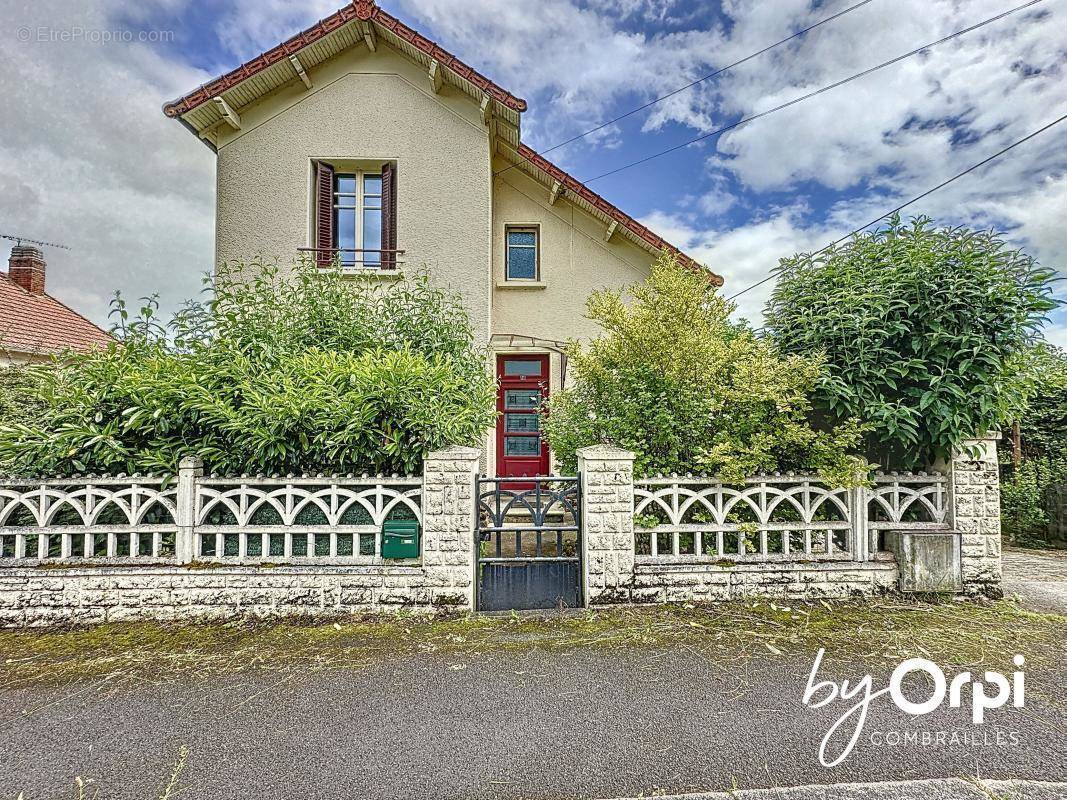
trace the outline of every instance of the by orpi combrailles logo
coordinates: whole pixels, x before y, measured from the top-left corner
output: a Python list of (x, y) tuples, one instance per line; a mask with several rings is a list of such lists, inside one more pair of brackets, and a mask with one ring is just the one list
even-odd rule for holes
[[(1025, 681), (1021, 669), (1026, 661), (1020, 654), (1014, 657), (1015, 670), (1010, 680), (998, 672), (984, 671), (984, 681), (973, 680), (971, 672), (960, 672), (949, 681), (944, 672), (936, 663), (924, 658), (908, 658), (895, 668), (886, 687), (875, 691), (872, 675), (867, 674), (853, 685), (846, 679), (839, 684), (828, 680), (816, 680), (825, 650), (819, 649), (803, 697), (804, 706), (821, 708), (837, 701), (855, 701), (827, 731), (820, 744), (819, 759), (822, 766), (831, 767), (842, 763), (854, 749), (863, 731), (872, 702), (887, 693), (897, 708), (909, 715), (918, 716), (928, 714), (939, 708), (947, 698), (950, 707), (961, 707), (964, 688), (969, 685), (973, 723), (980, 726), (985, 720), (985, 711), (1003, 706), (1010, 698), (1014, 707), (1022, 708), (1024, 704)], [(914, 673), (927, 675), (933, 686), (928, 696), (916, 701), (904, 695), (903, 686), (905, 679)], [(847, 734), (850, 724), (852, 733), (837, 756), (830, 757), (831, 743), (837, 733)], [(994, 687), (995, 693), (987, 694), (987, 687)]]

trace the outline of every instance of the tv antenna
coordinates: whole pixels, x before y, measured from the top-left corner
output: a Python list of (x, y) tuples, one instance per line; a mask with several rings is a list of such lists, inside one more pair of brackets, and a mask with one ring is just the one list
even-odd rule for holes
[(27, 237), (4, 234), (0, 234), (0, 239), (5, 239), (16, 242), (16, 246), (20, 246), (24, 243), (50, 247), (59, 249), (70, 250), (71, 248), (65, 245), (57, 243), (32, 239)]

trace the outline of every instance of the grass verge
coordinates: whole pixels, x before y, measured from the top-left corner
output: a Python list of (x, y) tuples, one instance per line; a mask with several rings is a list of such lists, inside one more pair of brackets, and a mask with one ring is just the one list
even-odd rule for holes
[(270, 622), (190, 623), (120, 623), (61, 629), (0, 630), (0, 680), (9, 688), (41, 683), (60, 683), (75, 679), (125, 676), (160, 683), (194, 674), (201, 677), (250, 670), (347, 668), (381, 657), (423, 654), (476, 655), (492, 651), (540, 648), (546, 650), (690, 647), (713, 658), (781, 658), (825, 647), (828, 665), (835, 661), (893, 665), (904, 658), (922, 655), (944, 666), (973, 666), (1010, 671), (1011, 657), (1022, 652), (1031, 666), (1062, 657), (1062, 643), (1067, 636), (1067, 617), (1028, 612), (1007, 601), (988, 603), (884, 599), (871, 601), (788, 603), (753, 601), (700, 606), (621, 607), (562, 614), (435, 618), (412, 615), (365, 616), (331, 620), (290, 619)]

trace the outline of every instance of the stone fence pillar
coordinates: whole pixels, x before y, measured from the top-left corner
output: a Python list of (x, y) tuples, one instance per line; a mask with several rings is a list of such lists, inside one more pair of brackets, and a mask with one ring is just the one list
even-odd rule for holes
[(629, 602), (634, 569), (633, 480), (634, 453), (604, 444), (578, 449), (578, 470), (581, 480), (582, 587), (585, 606), (617, 602)]
[(461, 606), (473, 611), (476, 560), (475, 556), (476, 488), (480, 451), (475, 448), (454, 446), (428, 453), (424, 461), (422, 504), (423, 525), (422, 562), (430, 593), (430, 602), (435, 605)]
[(177, 528), (175, 543), (175, 555), (178, 563), (189, 563), (195, 559), (194, 535), (196, 523), (197, 480), (203, 476), (203, 461), (197, 456), (186, 456), (180, 459), (177, 478), (175, 502), (175, 521)]
[(996, 444), (1000, 437), (1000, 433), (990, 433), (983, 437), (966, 440), (954, 454), (949, 467), (949, 497), (952, 525), (961, 535), (961, 557), (963, 589), (966, 594), (998, 598), (1003, 596), (1002, 582), (999, 469)]

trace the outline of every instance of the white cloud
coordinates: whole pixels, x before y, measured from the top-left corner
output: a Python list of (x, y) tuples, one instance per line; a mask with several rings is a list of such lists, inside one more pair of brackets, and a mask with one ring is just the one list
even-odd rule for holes
[[(303, 0), (296, 2), (289, 0), (237, 0), (227, 3), (216, 25), (219, 40), (243, 61), (253, 58), (265, 50), (285, 40), (319, 20), (335, 12), (343, 3), (338, 0)], [(234, 64), (222, 65), (221, 70), (232, 68)]]
[[(739, 227), (716, 229), (698, 228), (676, 216), (656, 212), (642, 219), (642, 223), (652, 228), (700, 262), (705, 264), (724, 278), (723, 295), (729, 297), (764, 278), (782, 257), (798, 252), (809, 252), (819, 249), (835, 237), (835, 231), (823, 226), (805, 226), (802, 221), (808, 210), (802, 203), (773, 210), (763, 219)], [(773, 287), (773, 282), (768, 282), (736, 298), (737, 314), (759, 325), (762, 319), (762, 308)]]
[(1054, 325), (1047, 326), (1044, 330), (1044, 337), (1050, 343), (1061, 348), (1067, 349), (1067, 325)]
[[(625, 0), (621, 3), (595, 2), (583, 7), (567, 0), (542, 0), (535, 11), (520, 3), (501, 4), (490, 0), (400, 0), (397, 9), (399, 16), (432, 26), (444, 44), (518, 95), (540, 98), (535, 112), (524, 117), (524, 137), (536, 147), (546, 147), (602, 121), (621, 97), (651, 99), (708, 73), (718, 36), (711, 30), (681, 30), (651, 35), (622, 28), (619, 22), (636, 14), (647, 20), (665, 20), (671, 17), (672, 2)], [(697, 90), (688, 99), (672, 100), (655, 110), (656, 121), (672, 117), (702, 128), (711, 123), (710, 110)]]
[[(691, 236), (708, 242), (693, 255), (704, 256), (725, 276), (728, 295), (766, 277), (781, 255), (818, 248), (970, 166), (1055, 118), (1067, 104), (1064, 52), (1059, 37), (1067, 16), (1067, 2), (1044, 2), (1039, 13), (1017, 14), (914, 58), (724, 135), (708, 163), (758, 194), (821, 186), (831, 190), (861, 189), (860, 195), (834, 204), (824, 218), (780, 211), (725, 231), (712, 219)], [(890, 20), (878, 15), (872, 5), (820, 29), (797, 44), (725, 74), (718, 82), (718, 107), (740, 117), (756, 113), (1002, 11), (1002, 3), (906, 2), (898, 3)], [(905, 214), (927, 213), (944, 222), (1006, 228), (1010, 239), (1053, 267), (1062, 265), (1067, 254), (1067, 156), (1067, 123), (906, 209)], [(770, 40), (782, 33), (767, 10), (776, 4), (732, 4), (731, 46)], [(739, 297), (740, 312), (757, 323), (772, 282)], [(957, 120), (964, 120), (967, 136), (960, 140)], [(705, 213), (715, 212), (714, 195)]]
[[(166, 59), (138, 42), (52, 41), (37, 41), (39, 30), (47, 40), (51, 31), (115, 31), (126, 4), (111, 0), (73, 4), (54, 0), (18, 6), (0, 6), (0, 62), (5, 64), (0, 95), (0, 210), (3, 232), (68, 244), (71, 251), (46, 248), (48, 290), (98, 322), (105, 322), (108, 298), (119, 286), (135, 298), (158, 291), (172, 303), (198, 292), (200, 274), (212, 267), (213, 193), (213, 156), (203, 145), (160, 111), (162, 103), (210, 77), (201, 72)], [(19, 30), (30, 31), (30, 41), (20, 41)]]

